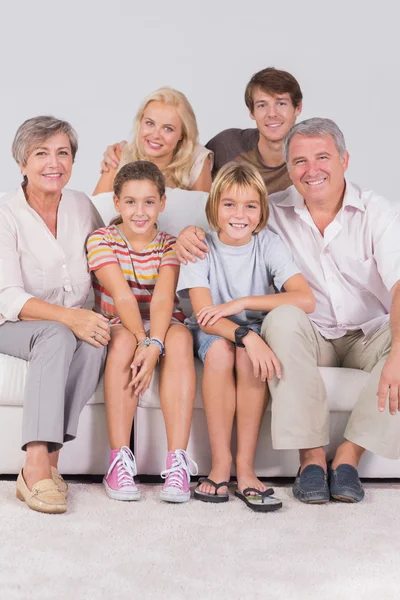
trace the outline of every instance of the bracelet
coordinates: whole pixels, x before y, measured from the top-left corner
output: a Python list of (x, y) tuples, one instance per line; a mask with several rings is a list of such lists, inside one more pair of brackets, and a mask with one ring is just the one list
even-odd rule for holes
[(161, 356), (165, 356), (165, 347), (163, 343), (158, 338), (152, 337), (150, 340), (150, 344), (156, 344), (159, 349), (160, 353)]
[(137, 348), (139, 345), (143, 345), (146, 347), (152, 344), (156, 344), (158, 348), (161, 356), (165, 356), (165, 347), (163, 343), (157, 338), (152, 338), (146, 337), (137, 343)]

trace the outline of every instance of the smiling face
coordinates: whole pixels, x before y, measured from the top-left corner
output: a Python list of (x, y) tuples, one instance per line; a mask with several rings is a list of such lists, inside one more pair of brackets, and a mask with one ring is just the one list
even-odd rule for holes
[(253, 187), (249, 186), (243, 187), (235, 186), (226, 189), (222, 192), (218, 207), (218, 225), (220, 229), (218, 235), (221, 242), (228, 245), (239, 246), (247, 244), (251, 241), (252, 235), (259, 223), (261, 218), (261, 206), (260, 193)]
[(301, 104), (295, 108), (292, 103), (290, 95), (287, 93), (272, 95), (264, 91), (260, 88), (256, 88), (252, 94), (254, 108), (252, 113), (250, 113), (250, 117), (255, 120), (260, 134), (269, 142), (279, 142), (283, 140), (296, 121), (297, 116), (301, 113)]
[(349, 156), (347, 150), (341, 158), (332, 136), (328, 135), (315, 137), (308, 137), (298, 134), (293, 136), (289, 148), (289, 174), (296, 188), (308, 205), (328, 204), (337, 205), (343, 194), (345, 186), (344, 174), (348, 167)]
[(166, 159), (171, 163), (176, 146), (182, 138), (182, 123), (177, 108), (159, 101), (152, 101), (147, 105), (140, 123), (139, 138), (139, 142), (143, 150), (148, 157), (153, 159), (161, 158)]
[(27, 189), (37, 194), (50, 194), (59, 193), (67, 184), (71, 176), (73, 162), (70, 143), (68, 136), (63, 133), (58, 133), (41, 143), (41, 145), (32, 150), (29, 155), (25, 166), (20, 165), (22, 173), (27, 177), (28, 182)]
[(126, 182), (123, 186), (119, 197), (114, 196), (114, 203), (116, 210), (120, 213), (123, 222), (120, 226), (122, 233), (126, 236), (128, 240), (135, 239), (139, 236), (145, 241), (153, 239), (154, 235), (154, 229), (159, 213), (163, 211), (165, 206), (165, 196), (160, 197), (158, 190), (154, 183), (148, 180), (135, 180)]

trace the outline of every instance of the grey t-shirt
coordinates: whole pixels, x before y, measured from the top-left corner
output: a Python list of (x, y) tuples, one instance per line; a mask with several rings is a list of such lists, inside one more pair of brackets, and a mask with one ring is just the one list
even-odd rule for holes
[[(187, 298), (189, 289), (199, 287), (209, 288), (214, 305), (224, 303), (247, 296), (259, 296), (269, 294), (272, 283), (279, 292), (287, 280), (294, 275), (300, 273), (289, 251), (278, 236), (266, 228), (259, 233), (253, 236), (250, 242), (243, 246), (231, 246), (221, 243), (216, 232), (206, 233), (206, 242), (210, 249), (204, 260), (197, 259), (196, 263), (190, 263), (181, 266), (177, 290), (179, 297)], [(260, 324), (267, 313), (263, 311), (256, 311), (246, 310), (228, 318), (239, 325)], [(196, 323), (195, 315), (191, 316), (190, 323)]]

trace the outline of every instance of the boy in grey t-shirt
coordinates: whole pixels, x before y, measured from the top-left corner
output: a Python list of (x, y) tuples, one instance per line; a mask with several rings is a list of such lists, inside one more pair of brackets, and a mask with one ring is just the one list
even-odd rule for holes
[[(214, 305), (218, 305), (249, 296), (262, 296), (268, 293), (272, 284), (280, 292), (283, 288), (284, 283), (292, 276), (300, 273), (292, 257), (278, 235), (265, 228), (260, 233), (252, 236), (250, 242), (241, 246), (230, 246), (221, 242), (216, 232), (207, 233), (205, 241), (210, 250), (205, 259), (181, 266), (180, 275), (177, 290), (181, 298), (189, 297), (188, 290), (195, 288), (209, 288)], [(228, 318), (239, 325), (246, 326), (256, 325), (260, 328), (267, 311), (263, 310), (246, 309)], [(197, 318), (193, 315), (185, 322), (189, 325), (197, 325)]]
[[(230, 448), (233, 419), (236, 413), (238, 444), (236, 470), (238, 486), (236, 495), (252, 509), (259, 511), (277, 510), (282, 505), (256, 476), (254, 470), (254, 457), (259, 428), (265, 407), (266, 381), (276, 375), (279, 379), (281, 371), (279, 362), (271, 350), (259, 335), (264, 315), (283, 304), (292, 304), (308, 312), (313, 311), (315, 302), (312, 292), (280, 238), (267, 229), (268, 207), (265, 184), (259, 172), (251, 165), (235, 162), (223, 167), (214, 181), (206, 208), (207, 220), (214, 231), (206, 236), (209, 252), (204, 260), (182, 265), (177, 289), (181, 296), (189, 295), (195, 313), (187, 322), (193, 335), (195, 351), (204, 363), (202, 389), (212, 453), (212, 469), (207, 479), (200, 482), (194, 493), (194, 498), (208, 502), (226, 502), (229, 498), (228, 485), (232, 460)], [(269, 294), (271, 284), (285, 293)]]

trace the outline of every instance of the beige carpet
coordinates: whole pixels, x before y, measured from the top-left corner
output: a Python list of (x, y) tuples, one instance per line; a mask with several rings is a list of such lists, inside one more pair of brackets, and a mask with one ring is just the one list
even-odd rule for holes
[(289, 487), (275, 488), (284, 502), (284, 509), (275, 514), (257, 515), (232, 495), (229, 504), (209, 505), (192, 500), (184, 505), (168, 505), (158, 501), (156, 485), (142, 486), (143, 498), (139, 503), (125, 503), (108, 500), (99, 484), (70, 484), (69, 513), (61, 516), (49, 516), (35, 513), (14, 498), (15, 483), (2, 481), (0, 487), (0, 600), (89, 600), (183, 599), (200, 598), (237, 600), (257, 599), (383, 600), (400, 598), (400, 489), (368, 488), (365, 501), (358, 505), (331, 504), (324, 506), (305, 506), (293, 500)]

